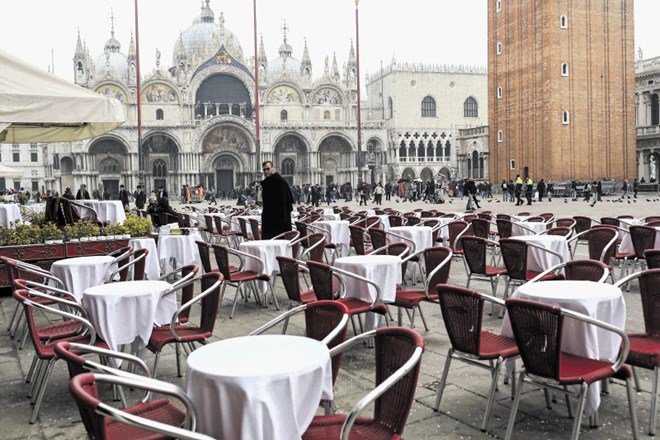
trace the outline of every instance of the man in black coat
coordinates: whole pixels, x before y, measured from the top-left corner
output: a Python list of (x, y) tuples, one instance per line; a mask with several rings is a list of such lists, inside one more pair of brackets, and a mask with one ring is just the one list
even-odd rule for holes
[(134, 195), (136, 207), (139, 209), (144, 209), (145, 203), (146, 205), (146, 195), (141, 185), (138, 185)]
[(81, 185), (76, 195), (76, 199), (79, 200), (85, 199), (86, 200), (90, 199), (90, 195), (85, 184), (81, 184)]
[(290, 215), (293, 209), (293, 196), (288, 184), (276, 170), (271, 161), (265, 161), (262, 165), (262, 169), (266, 178), (261, 181), (263, 205), (262, 210), (262, 239), (270, 239), (283, 232), (290, 231), (292, 228)]
[(125, 210), (129, 210), (129, 199), (128, 190), (127, 192), (124, 185), (120, 185), (119, 198)]

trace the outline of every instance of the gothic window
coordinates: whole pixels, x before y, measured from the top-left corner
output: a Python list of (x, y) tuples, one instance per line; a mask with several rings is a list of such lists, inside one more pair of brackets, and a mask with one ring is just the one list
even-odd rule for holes
[(479, 156), (477, 151), (473, 151), (471, 159), (472, 170), (471, 168), (470, 173), (470, 177), (474, 178), (478, 178), (480, 177), (479, 172)]
[(282, 110), (280, 113), (280, 120), (283, 121), (287, 121), (288, 119), (288, 112), (286, 110)]
[(389, 97), (388, 100), (388, 118), (392, 118), (393, 116), (393, 101), (391, 97)]
[(438, 141), (437, 145), (436, 146), (436, 157), (443, 157), (443, 149), (441, 141)]
[(162, 109), (157, 109), (156, 112), (156, 120), (163, 120), (164, 118), (164, 113)]
[(229, 106), (226, 104), (221, 104), (219, 109), (219, 113), (220, 115), (229, 114)]
[(468, 97), (464, 102), (464, 117), (478, 117), (478, 105), (476, 100), (472, 97)]
[(409, 156), (412, 158), (416, 157), (416, 153), (417, 153), (415, 142), (411, 140), (408, 147), (409, 147)]
[(436, 117), (436, 104), (434, 99), (430, 96), (426, 96), (422, 101), (421, 110), (421, 117)]
[(425, 156), (425, 148), (423, 142), (420, 141), (419, 145), (417, 149), (417, 156), (421, 158), (424, 158)]
[(405, 158), (408, 156), (407, 151), (406, 145), (404, 141), (401, 141), (399, 152), (399, 157), (401, 158)]
[(329, 120), (331, 119), (331, 115), (330, 111), (325, 111), (324, 114), (324, 120)]
[(295, 164), (293, 160), (289, 158), (282, 160), (281, 171), (282, 171), (282, 175), (286, 175), (290, 176), (295, 174)]
[(154, 178), (163, 178), (167, 176), (167, 165), (165, 161), (161, 159), (160, 159), (153, 161), (153, 168), (152, 173)]
[(427, 147), (427, 152), (426, 156), (430, 158), (433, 158), (434, 156), (434, 150), (432, 141), (429, 141)]
[(120, 172), (121, 168), (119, 162), (115, 159), (111, 157), (108, 157), (100, 161), (99, 166), (101, 173), (112, 174)]
[(450, 153), (451, 144), (449, 140), (447, 140), (445, 144), (444, 152), (444, 156), (449, 159)]
[(240, 116), (241, 113), (239, 104), (234, 104), (232, 105), (231, 114), (236, 116)]

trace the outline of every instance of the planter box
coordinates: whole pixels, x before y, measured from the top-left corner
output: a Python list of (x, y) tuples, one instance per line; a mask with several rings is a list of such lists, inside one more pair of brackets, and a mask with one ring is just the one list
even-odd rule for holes
[[(38, 265), (48, 270), (51, 264), (55, 261), (65, 258), (85, 256), (104, 255), (126, 246), (128, 246), (128, 239), (121, 240), (93, 241), (84, 242), (59, 244), (41, 244), (0, 247), (0, 256), (4, 256)], [(0, 263), (0, 288), (5, 288), (10, 287), (8, 280), (8, 275), (5, 263)]]

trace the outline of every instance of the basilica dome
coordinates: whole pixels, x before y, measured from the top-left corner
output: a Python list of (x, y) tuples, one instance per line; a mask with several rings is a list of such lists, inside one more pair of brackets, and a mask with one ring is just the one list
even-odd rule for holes
[(243, 56), (242, 48), (236, 35), (224, 26), (224, 15), (221, 13), (217, 23), (214, 22), (215, 18), (214, 11), (209, 7), (210, 0), (206, 0), (204, 5), (202, 6), (200, 15), (194, 20), (192, 25), (182, 31), (174, 46), (173, 55), (173, 65), (177, 65), (177, 59), (182, 46), (184, 52), (194, 64), (201, 63), (216, 53), (221, 46), (224, 45), (229, 54), (241, 60)]
[(283, 43), (279, 48), (279, 57), (268, 63), (268, 75), (273, 78), (283, 75), (290, 76), (296, 78), (301, 77), (301, 62), (297, 59), (291, 56), (293, 49), (287, 42), (286, 36), (285, 34)]
[(94, 60), (95, 71), (97, 75), (101, 75), (107, 71), (115, 73), (121, 78), (126, 78), (128, 71), (128, 66), (127, 57), (120, 52), (121, 46), (120, 42), (114, 37), (114, 28), (111, 33), (111, 37), (105, 44), (103, 53), (97, 56)]

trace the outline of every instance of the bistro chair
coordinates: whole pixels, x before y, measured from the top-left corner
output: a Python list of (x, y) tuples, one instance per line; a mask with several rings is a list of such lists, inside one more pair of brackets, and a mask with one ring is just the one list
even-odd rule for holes
[(601, 283), (605, 281), (610, 274), (607, 265), (597, 260), (584, 259), (582, 260), (573, 260), (566, 262), (560, 263), (544, 271), (529, 281), (531, 283), (550, 278), (557, 280), (574, 280), (589, 281)]
[[(197, 415), (193, 404), (182, 389), (176, 385), (146, 378), (123, 372), (121, 376), (108, 374), (84, 373), (70, 379), (70, 391), (76, 401), (82, 418), (90, 423), (85, 424), (89, 438), (113, 440), (143, 440), (161, 438), (176, 438), (184, 440), (213, 440), (209, 436), (194, 432), (196, 428)], [(178, 404), (167, 398), (141, 402), (127, 408), (119, 409), (105, 403), (99, 399), (99, 384), (119, 385), (161, 394), (174, 399)], [(184, 411), (178, 408), (183, 405)]]
[(441, 284), (447, 283), (450, 271), (453, 253), (449, 247), (439, 246), (421, 250), (405, 258), (402, 262), (402, 266), (414, 255), (423, 256), (426, 276), (423, 289), (417, 289), (401, 288), (396, 290), (396, 295), (394, 303), (392, 305), (398, 308), (398, 325), (402, 326), (402, 309), (405, 309), (409, 319), (411, 328), (415, 328), (415, 323), (416, 311), (419, 310), (419, 314), (424, 326), (425, 330), (430, 331), (420, 306), (421, 302), (425, 302), (438, 303), (438, 296), (434, 286)]
[[(352, 431), (356, 435), (349, 438), (377, 438), (397, 439), (401, 437), (414, 400), (424, 346), (424, 342), (420, 335), (414, 331), (403, 327), (381, 328), (356, 336), (332, 349), (329, 353), (334, 356), (353, 346), (371, 338), (375, 338), (375, 361), (376, 365), (375, 388), (355, 404), (348, 415), (337, 414), (314, 417), (306, 432), (302, 435), (302, 440), (316, 440), (337, 439), (348, 440)], [(358, 417), (366, 407), (373, 407), (373, 417)]]
[(657, 412), (658, 381), (660, 374), (660, 269), (652, 269), (632, 274), (620, 281), (615, 285), (620, 286), (635, 278), (639, 281), (644, 328), (644, 332), (628, 333), (628, 337), (630, 341), (630, 349), (625, 362), (633, 367), (633, 372), (637, 391), (641, 393), (641, 387), (635, 369), (637, 367), (653, 371), (652, 386), (649, 420), (649, 435), (655, 435)]
[(486, 281), (490, 283), (493, 298), (497, 296), (497, 287), (500, 276), (507, 276), (507, 268), (499, 267), (487, 264), (488, 245), (497, 246), (497, 243), (490, 240), (474, 236), (464, 236), (460, 238), (465, 260), (468, 270), (468, 276), (466, 288), (469, 288), (472, 280)]
[[(482, 422), (481, 430), (486, 432), (497, 389), (499, 373), (504, 360), (518, 357), (519, 353), (514, 339), (482, 329), (482, 322), (484, 305), (487, 301), (504, 307), (504, 301), (466, 288), (444, 284), (437, 284), (437, 291), (442, 312), (443, 320), (451, 345), (448, 351), (443, 372), (440, 379), (433, 409), (438, 412), (452, 359), (458, 360), (468, 364), (489, 370), (491, 377), (491, 384), (487, 406)], [(510, 373), (515, 383), (515, 369)], [(512, 397), (515, 392), (512, 386)]]
[[(146, 348), (155, 354), (153, 370), (153, 377), (156, 377), (159, 357), (164, 346), (170, 344), (180, 344), (188, 353), (195, 350), (194, 342), (205, 344), (212, 335), (220, 305), (220, 286), (223, 280), (223, 275), (217, 271), (201, 275), (201, 288), (202, 292), (180, 306), (172, 317), (169, 326), (154, 327)], [(201, 313), (198, 324), (193, 324), (189, 316), (189, 309), (196, 304), (201, 305)], [(177, 374), (181, 377), (180, 359), (177, 351)], [(183, 311), (187, 319), (181, 324), (179, 317)]]
[[(506, 440), (511, 439), (518, 407), (525, 382), (564, 394), (568, 400), (569, 396), (577, 397), (578, 402), (571, 439), (576, 440), (579, 435), (587, 391), (590, 385), (599, 381), (615, 377), (625, 380), (627, 391), (633, 438), (638, 439), (638, 428), (635, 407), (635, 395), (632, 384), (632, 373), (630, 368), (624, 365), (630, 346), (628, 338), (624, 331), (606, 323), (572, 311), (538, 302), (519, 299), (507, 299), (506, 306), (514, 337), (519, 350), (523, 365), (518, 381), (505, 436)], [(563, 324), (565, 317), (598, 327), (598, 331), (613, 332), (622, 337), (622, 347), (614, 362), (594, 359), (562, 352)], [(575, 392), (568, 385), (577, 385), (579, 391)], [(597, 418), (597, 413), (592, 418)]]

